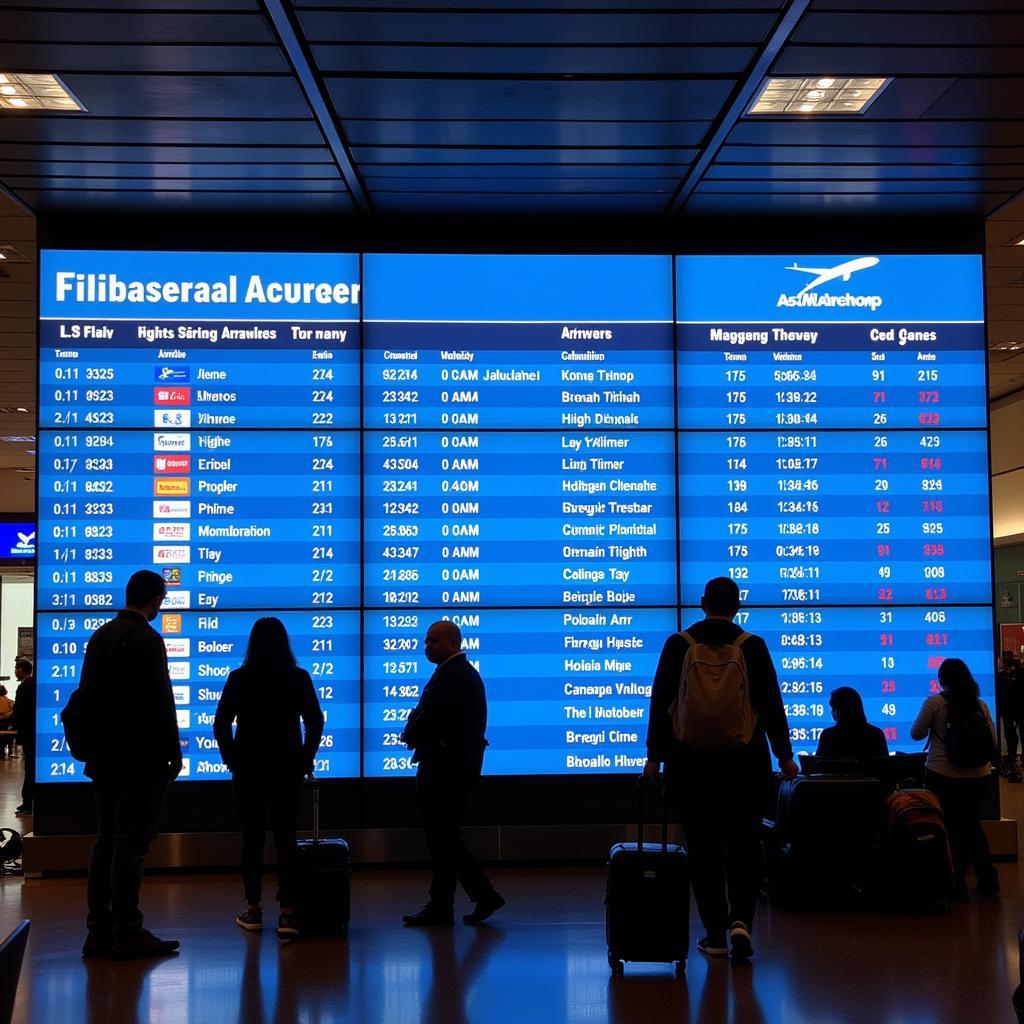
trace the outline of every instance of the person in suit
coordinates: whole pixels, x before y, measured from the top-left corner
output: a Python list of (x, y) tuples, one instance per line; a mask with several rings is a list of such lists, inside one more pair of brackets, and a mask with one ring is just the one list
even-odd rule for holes
[(178, 940), (161, 940), (144, 928), (139, 902), (143, 862), (155, 835), (169, 782), (177, 778), (183, 767), (176, 713), (163, 638), (150, 624), (157, 615), (166, 593), (163, 578), (150, 570), (138, 570), (126, 583), (125, 608), (93, 633), (87, 645), (79, 683), (95, 710), (85, 774), (92, 779), (97, 806), (97, 833), (88, 868), (88, 934), (82, 949), (83, 958), (110, 955), (115, 959), (137, 959), (172, 954), (179, 948)]
[(22, 790), (22, 803), (16, 810), (16, 815), (29, 815), (33, 813), (36, 773), (35, 759), (36, 755), (36, 681), (32, 662), (26, 659), (17, 659), (15, 666), (15, 675), (19, 682), (19, 686), (16, 692), (13, 718), (15, 726), (17, 742), (21, 748), (24, 766), (24, 776)]
[(425, 639), (425, 655), (436, 667), (408, 720), (401, 738), (413, 752), (413, 761), (418, 765), (416, 781), (417, 801), (431, 860), (432, 876), (428, 902), (419, 912), (402, 917), (406, 925), (453, 925), (456, 884), (460, 883), (476, 907), (462, 918), (468, 924), (480, 923), (506, 904), (462, 840), (459, 827), (464, 807), (480, 776), (486, 742), (487, 705), (483, 681), (462, 650), (462, 634), (455, 623), (443, 619), (429, 626)]

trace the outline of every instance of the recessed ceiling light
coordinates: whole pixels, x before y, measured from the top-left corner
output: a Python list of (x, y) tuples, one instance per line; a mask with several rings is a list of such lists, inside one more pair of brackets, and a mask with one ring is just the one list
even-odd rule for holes
[(862, 114), (892, 79), (886, 78), (852, 78), (820, 77), (816, 78), (768, 78), (748, 110), (750, 115), (809, 114)]
[(6, 243), (0, 243), (0, 260), (4, 260), (16, 263), (27, 263), (31, 261), (19, 250), (13, 245)]
[(55, 74), (19, 74), (5, 72), (0, 74), (0, 109), (61, 111), (70, 112), (86, 111), (85, 107)]
[(27, 408), (21, 407), (16, 407), (16, 412), (26, 413), (29, 411)]

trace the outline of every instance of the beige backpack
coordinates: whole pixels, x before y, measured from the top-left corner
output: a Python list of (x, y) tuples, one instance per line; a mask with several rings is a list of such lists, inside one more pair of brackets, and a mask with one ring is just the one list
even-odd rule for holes
[(688, 632), (681, 632), (689, 646), (684, 657), (677, 696), (669, 709), (675, 737), (684, 744), (698, 749), (725, 750), (747, 746), (753, 737), (758, 717), (751, 704), (746, 663), (741, 646), (752, 635), (745, 631), (732, 643), (717, 645), (696, 642)]

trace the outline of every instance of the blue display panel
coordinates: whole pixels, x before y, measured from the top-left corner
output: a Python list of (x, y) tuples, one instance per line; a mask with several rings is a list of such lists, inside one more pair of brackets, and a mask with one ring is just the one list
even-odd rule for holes
[(208, 778), (224, 770), (211, 739), (212, 714), (226, 673), (241, 662), (249, 628), (258, 614), (282, 614), (300, 661), (313, 675), (329, 720), (316, 770), (327, 778), (360, 774), (359, 666), (358, 662), (360, 554), (360, 284), (358, 256), (334, 254), (43, 252), (41, 259), (39, 506), (42, 556), (37, 585), (40, 693), (55, 684), (40, 705), (39, 778), (66, 779), (75, 765), (63, 751), (55, 717), (79, 669), (85, 639), (122, 602), (125, 583), (133, 571), (147, 566), (162, 574), (169, 588), (160, 622), (166, 640), (183, 741), (187, 778)]
[[(337, 611), (285, 612), (275, 609), (245, 612), (162, 612), (152, 624), (165, 637), (182, 747), (183, 780), (221, 778), (227, 773), (213, 738), (213, 718), (227, 674), (242, 663), (252, 623), (261, 616), (273, 614), (285, 622), (297, 660), (312, 676), (325, 717), (324, 733), (314, 766), (317, 774), (326, 777), (347, 777), (359, 775), (360, 727), (359, 641), (360, 623), (359, 613)], [(111, 617), (111, 613), (52, 612), (37, 615), (38, 689), (38, 737), (37, 768), (39, 781), (72, 781), (81, 777), (82, 766), (70, 757), (60, 724), (60, 712), (77, 683), (85, 647), (91, 633)]]
[(450, 610), (439, 608), (410, 612), (367, 612), (365, 619), (365, 774), (380, 777), (413, 773), (409, 752), (398, 740), (404, 722), (417, 702), (431, 670), (422, 659), (422, 634), (429, 623), (445, 615), (454, 619), (467, 636), (467, 655), (485, 678), (488, 697), (488, 750), (484, 760), (488, 773), (515, 775), (640, 771), (645, 759), (646, 720), (651, 686), (664, 638), (676, 628), (676, 609), (575, 608), (519, 610), (485, 610), (452, 614)]
[(167, 642), (190, 780), (223, 772), (211, 742), (212, 713), (226, 673), (241, 662), (248, 630), (258, 614), (281, 614), (329, 716), (317, 774), (399, 776), (414, 770), (398, 735), (431, 672), (421, 642), (431, 620), (454, 617), (487, 684), (490, 714), (485, 772), (496, 774), (635, 772), (643, 761), (649, 687), (665, 636), (700, 616), (694, 607), (708, 576), (731, 575), (743, 592), (742, 624), (764, 635), (776, 660), (796, 748), (813, 751), (835, 685), (856, 685), (893, 748), (913, 748), (907, 730), (945, 655), (964, 656), (992, 701), (988, 478), (980, 260), (976, 257), (677, 257), (672, 257), (379, 255), (355, 255), (43, 252), (41, 267), (38, 605), (41, 780), (76, 779), (57, 724), (89, 634), (120, 605), (127, 576), (144, 566), (163, 573), (170, 590), (157, 625)]

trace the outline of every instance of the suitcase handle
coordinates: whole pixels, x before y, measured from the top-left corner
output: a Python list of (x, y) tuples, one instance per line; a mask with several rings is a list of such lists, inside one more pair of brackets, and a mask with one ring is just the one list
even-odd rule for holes
[(314, 843), (319, 843), (321, 838), (320, 831), (319, 785), (317, 781), (311, 775), (310, 780), (312, 788), (312, 839)]
[[(644, 783), (649, 780), (642, 774), (637, 778), (637, 791), (638, 795), (637, 806), (637, 845), (638, 853), (643, 853), (644, 805)], [(662, 853), (667, 853), (668, 843), (668, 803), (663, 798), (662, 831)], [(653, 778), (651, 782), (657, 782)]]

